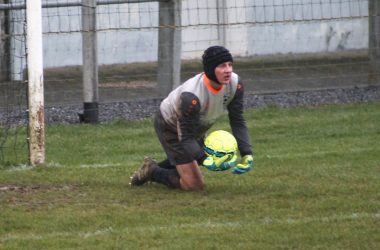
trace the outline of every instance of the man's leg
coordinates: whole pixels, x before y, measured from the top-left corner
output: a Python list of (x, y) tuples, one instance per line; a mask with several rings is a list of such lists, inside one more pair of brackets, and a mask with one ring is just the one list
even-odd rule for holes
[(194, 162), (183, 164), (177, 165), (176, 168), (180, 177), (180, 188), (184, 190), (200, 190), (204, 188), (205, 184), (204, 179), (201, 172), (199, 167), (196, 161), (192, 161)]
[(148, 157), (144, 158), (144, 163), (131, 177), (130, 186), (140, 186), (150, 181), (160, 183), (165, 185), (170, 188), (180, 188), (180, 178), (176, 168), (167, 169), (165, 168), (161, 168), (155, 161)]
[(167, 169), (159, 167), (155, 161), (149, 158), (145, 158), (143, 166), (132, 175), (130, 185), (133, 186), (140, 186), (150, 181), (160, 183), (170, 188), (178, 188), (184, 190), (198, 190), (203, 189), (205, 185), (204, 180), (199, 167), (196, 161), (189, 163), (177, 165), (175, 169)]
[(153, 171), (151, 181), (162, 184), (168, 187), (169, 188), (181, 188), (180, 183), (180, 177), (176, 169), (167, 169), (159, 167)]
[(133, 186), (140, 186), (146, 183), (147, 182), (151, 181), (152, 174), (155, 169), (158, 168), (158, 167), (155, 161), (148, 157), (145, 157), (143, 165), (136, 171), (134, 172), (130, 178), (130, 185)]
[(169, 160), (170, 159), (166, 159), (162, 161), (157, 163), (158, 166), (165, 169), (175, 169), (176, 167), (176, 166), (171, 164)]
[(199, 190), (203, 189), (205, 185), (204, 180), (199, 167), (195, 160), (194, 162), (183, 164), (177, 165), (175, 169), (167, 169), (159, 167), (155, 168), (152, 173), (151, 181), (163, 184), (170, 188), (178, 188), (184, 190)]
[[(131, 178), (131, 185), (135, 187), (134, 183), (141, 185), (148, 181), (152, 181), (163, 184), (171, 188), (179, 188), (185, 190), (189, 190), (202, 189), (204, 186), (204, 180), (198, 165), (195, 161), (183, 164), (174, 163), (179, 159), (186, 162), (187, 155), (178, 139), (178, 134), (164, 122), (163, 118), (160, 112), (158, 112), (155, 117), (154, 121), (154, 125), (157, 136), (165, 151), (168, 157), (176, 166), (174, 167), (169, 160), (163, 161), (158, 164), (144, 164)], [(147, 165), (149, 170), (145, 170), (144, 165)], [(138, 173), (142, 171), (142, 175)]]

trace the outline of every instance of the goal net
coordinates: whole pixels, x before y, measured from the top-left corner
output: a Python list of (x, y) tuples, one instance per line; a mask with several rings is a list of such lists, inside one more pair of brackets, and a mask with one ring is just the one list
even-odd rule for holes
[[(244, 80), (248, 94), (255, 95), (250, 101), (265, 102), (265, 95), (281, 92), (299, 92), (311, 90), (363, 88), (379, 84), (379, 23), (380, 4), (374, 0), (185, 0), (158, 1), (140, 0), (97, 0), (95, 6), (95, 29), (96, 37), (97, 101), (99, 105), (99, 120), (103, 122), (111, 119), (127, 119), (151, 115), (150, 109), (128, 110), (128, 102), (146, 100), (160, 100), (164, 83), (158, 83), (159, 62), (167, 51), (180, 58), (180, 82), (202, 70), (200, 59), (203, 51), (210, 45), (222, 45), (228, 48), (235, 58), (235, 70)], [(83, 84), (83, 45), (84, 29), (83, 0), (42, 0), (42, 11), (45, 111), (45, 120), (47, 124), (80, 122), (78, 114), (82, 113), (85, 92)], [(27, 127), (28, 122), (26, 61), (27, 49), (25, 30), (27, 26), (26, 19), (26, 0), (0, 0), (0, 164), (25, 162), (28, 158)], [(112, 109), (112, 118), (107, 108), (110, 103), (119, 103), (119, 110)], [(167, 37), (159, 36), (165, 30), (176, 30)], [(179, 53), (173, 51), (173, 47), (181, 49)], [(165, 24), (171, 20), (173, 24)], [(133, 114), (139, 112), (139, 116)]]

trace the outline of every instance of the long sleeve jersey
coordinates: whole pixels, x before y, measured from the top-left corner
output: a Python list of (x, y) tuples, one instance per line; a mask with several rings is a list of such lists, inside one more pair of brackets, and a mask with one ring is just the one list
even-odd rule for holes
[(223, 85), (220, 89), (216, 90), (210, 85), (210, 81), (204, 73), (200, 73), (182, 84), (172, 91), (162, 102), (160, 106), (161, 113), (165, 121), (172, 129), (176, 131), (185, 150), (192, 158), (196, 160), (204, 158), (205, 154), (203, 150), (196, 140), (203, 137), (209, 128), (216, 122), (217, 118), (227, 111), (232, 132), (237, 141), (239, 150), (242, 156), (252, 154), (248, 131), (243, 114), (243, 103), (244, 87), (237, 74), (232, 73), (230, 84)]

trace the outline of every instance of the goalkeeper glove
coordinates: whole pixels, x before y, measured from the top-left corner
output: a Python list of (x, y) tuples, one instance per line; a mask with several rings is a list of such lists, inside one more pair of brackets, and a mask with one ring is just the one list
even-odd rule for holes
[(253, 156), (251, 155), (245, 155), (242, 159), (240, 163), (235, 167), (233, 168), (232, 173), (237, 174), (243, 174), (252, 170), (254, 164), (253, 161)]
[(215, 159), (211, 156), (209, 156), (203, 161), (202, 165), (208, 169), (212, 171), (224, 171), (229, 169), (234, 166), (235, 166), (237, 158), (237, 156), (235, 155), (230, 159), (228, 159), (232, 156), (226, 154), (222, 157)]

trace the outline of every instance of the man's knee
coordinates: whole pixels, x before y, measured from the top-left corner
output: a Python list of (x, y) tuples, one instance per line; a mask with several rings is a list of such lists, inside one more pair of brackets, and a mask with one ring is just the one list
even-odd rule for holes
[(176, 167), (180, 177), (180, 181), (181, 189), (186, 190), (198, 190), (203, 189), (205, 185), (204, 180), (199, 167), (195, 160), (194, 161), (189, 163), (177, 165)]
[(193, 190), (202, 190), (205, 186), (205, 181), (204, 183), (203, 179), (184, 179), (182, 178), (180, 179), (181, 189), (190, 191)]

